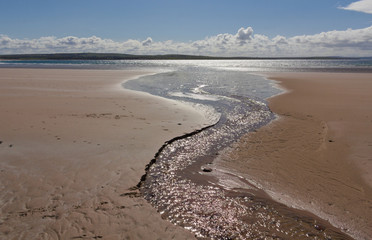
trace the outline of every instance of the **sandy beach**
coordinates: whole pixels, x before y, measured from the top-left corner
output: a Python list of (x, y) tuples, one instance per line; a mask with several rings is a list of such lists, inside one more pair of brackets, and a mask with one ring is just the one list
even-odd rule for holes
[[(133, 189), (145, 171), (145, 167), (165, 141), (208, 125), (207, 117), (189, 105), (139, 92), (125, 90), (121, 85), (124, 81), (152, 73), (135, 71), (43, 69), (10, 69), (2, 68), (0, 74), (0, 239), (194, 239), (193, 234), (162, 219), (159, 213)], [(265, 76), (276, 81), (287, 92), (269, 99), (269, 108), (279, 116), (269, 124), (244, 137), (225, 154), (221, 154), (215, 162), (216, 167), (226, 169), (264, 189), (272, 198), (287, 205), (313, 213), (357, 239), (368, 239), (372, 234), (372, 110), (370, 106), (372, 85), (371, 74), (359, 73), (272, 73)]]
[(144, 173), (144, 168), (164, 142), (176, 136), (206, 126), (208, 122), (204, 115), (189, 106), (179, 102), (123, 89), (121, 83), (126, 80), (150, 73), (130, 71), (34, 69), (0, 69), (0, 207), (0, 239), (188, 239), (193, 238), (192, 234), (164, 220), (144, 199), (136, 197), (129, 189), (137, 184)]
[(276, 80), (287, 92), (269, 99), (269, 105), (273, 112), (278, 113), (278, 119), (258, 130), (242, 138), (227, 155), (220, 157), (216, 164), (223, 168), (234, 169), (235, 173), (257, 184), (271, 195), (275, 199), (290, 206), (309, 211), (322, 218), (327, 220), (335, 226), (357, 239), (368, 239), (372, 234), (372, 112), (371, 104), (372, 100), (372, 79), (371, 74), (358, 73), (277, 73), (266, 75), (271, 79)]

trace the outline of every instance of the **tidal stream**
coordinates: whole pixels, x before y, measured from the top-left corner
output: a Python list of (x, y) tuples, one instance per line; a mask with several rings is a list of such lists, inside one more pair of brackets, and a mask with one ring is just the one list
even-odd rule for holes
[[(163, 217), (175, 224), (191, 230), (199, 239), (352, 239), (327, 222), (309, 213), (288, 207), (272, 200), (265, 192), (246, 180), (229, 174), (219, 175), (213, 174), (213, 160), (227, 148), (237, 141), (244, 135), (259, 128), (273, 120), (275, 116), (267, 106), (264, 98), (277, 93), (277, 89), (268, 90), (270, 85), (269, 81), (246, 73), (209, 71), (189, 71), (168, 72), (128, 82), (124, 87), (132, 89), (146, 91), (156, 95), (190, 102), (197, 106), (203, 106), (216, 121), (213, 125), (186, 135), (177, 137), (165, 143), (148, 166), (146, 173), (139, 185), (142, 194), (160, 213)], [(226, 186), (226, 178), (231, 182), (238, 180), (245, 183), (243, 187), (234, 187), (242, 184)]]

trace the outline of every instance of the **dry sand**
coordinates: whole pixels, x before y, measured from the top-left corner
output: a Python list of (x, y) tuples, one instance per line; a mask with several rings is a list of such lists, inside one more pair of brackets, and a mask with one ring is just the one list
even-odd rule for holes
[(0, 69), (0, 239), (187, 239), (194, 238), (192, 234), (161, 219), (160, 215), (143, 199), (128, 194), (128, 189), (136, 185), (144, 172), (144, 168), (164, 142), (174, 137), (204, 126), (209, 123), (204, 116), (191, 107), (181, 103), (146, 94), (122, 89), (120, 84), (125, 80), (149, 73), (128, 71), (28, 69), (27, 69)]
[(372, 74), (326, 73), (280, 73), (268, 75), (272, 79), (277, 80), (287, 93), (269, 99), (269, 105), (273, 112), (279, 115), (278, 119), (254, 133), (249, 134), (242, 139), (227, 156), (222, 157), (218, 162), (219, 167), (235, 169), (236, 173), (256, 183), (269, 192), (272, 197), (290, 206), (310, 211), (327, 220), (347, 233), (359, 239), (369, 239), (372, 235), (372, 98)]

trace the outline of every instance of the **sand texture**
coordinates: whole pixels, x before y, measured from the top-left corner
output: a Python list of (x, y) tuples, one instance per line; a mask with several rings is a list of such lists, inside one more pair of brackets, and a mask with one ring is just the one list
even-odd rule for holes
[(340, 228), (345, 232), (358, 239), (368, 239), (372, 234), (372, 96), (372, 74), (324, 73), (280, 73), (268, 74), (270, 78), (279, 81), (279, 85), (287, 90), (287, 93), (269, 99), (269, 105), (273, 112), (278, 113), (278, 119), (254, 133), (246, 135), (229, 153), (218, 160), (218, 165), (223, 168), (234, 169), (236, 173), (257, 184), (267, 191), (273, 198), (294, 207), (310, 211)]
[(205, 126), (208, 122), (204, 116), (191, 107), (181, 103), (123, 89), (120, 84), (125, 80), (149, 73), (125, 71), (79, 70), (27, 69), (0, 69), (0, 239), (188, 239), (193, 238), (192, 234), (161, 219), (160, 215), (143, 199), (128, 189), (136, 185), (144, 173), (144, 169), (164, 142), (176, 136)]

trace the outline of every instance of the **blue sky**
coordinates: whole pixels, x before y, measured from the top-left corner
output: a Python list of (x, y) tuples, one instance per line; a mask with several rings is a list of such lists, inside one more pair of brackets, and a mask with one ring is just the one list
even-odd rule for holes
[[(107, 52), (125, 52), (141, 54), (175, 53), (219, 55), (238, 55), (277, 56), (292, 55), (297, 52), (292, 49), (295, 43), (303, 42), (297, 38), (303, 36), (318, 36), (318, 42), (321, 33), (337, 34), (337, 39), (350, 34), (361, 39), (357, 55), (372, 55), (372, 48), (368, 39), (369, 29), (372, 25), (372, 0), (229, 0), (186, 0), (182, 1), (176, 0), (60, 0), (0, 0), (0, 54), (14, 53), (90, 51)], [(339, 43), (334, 50), (313, 52), (298, 52), (302, 55), (312, 55), (322, 53), (341, 55), (357, 54), (350, 49), (342, 50)], [(286, 49), (274, 49), (278, 39), (281, 36), (281, 43), (293, 41), (292, 47)], [(238, 31), (242, 28), (250, 33), (244, 41), (237, 36)], [(263, 46), (259, 46), (259, 41), (267, 43), (271, 50), (265, 52)], [(330, 34), (326, 36), (328, 42), (334, 36)], [(329, 46), (326, 41), (323, 46)], [(356, 32), (364, 29), (368, 30)]]

